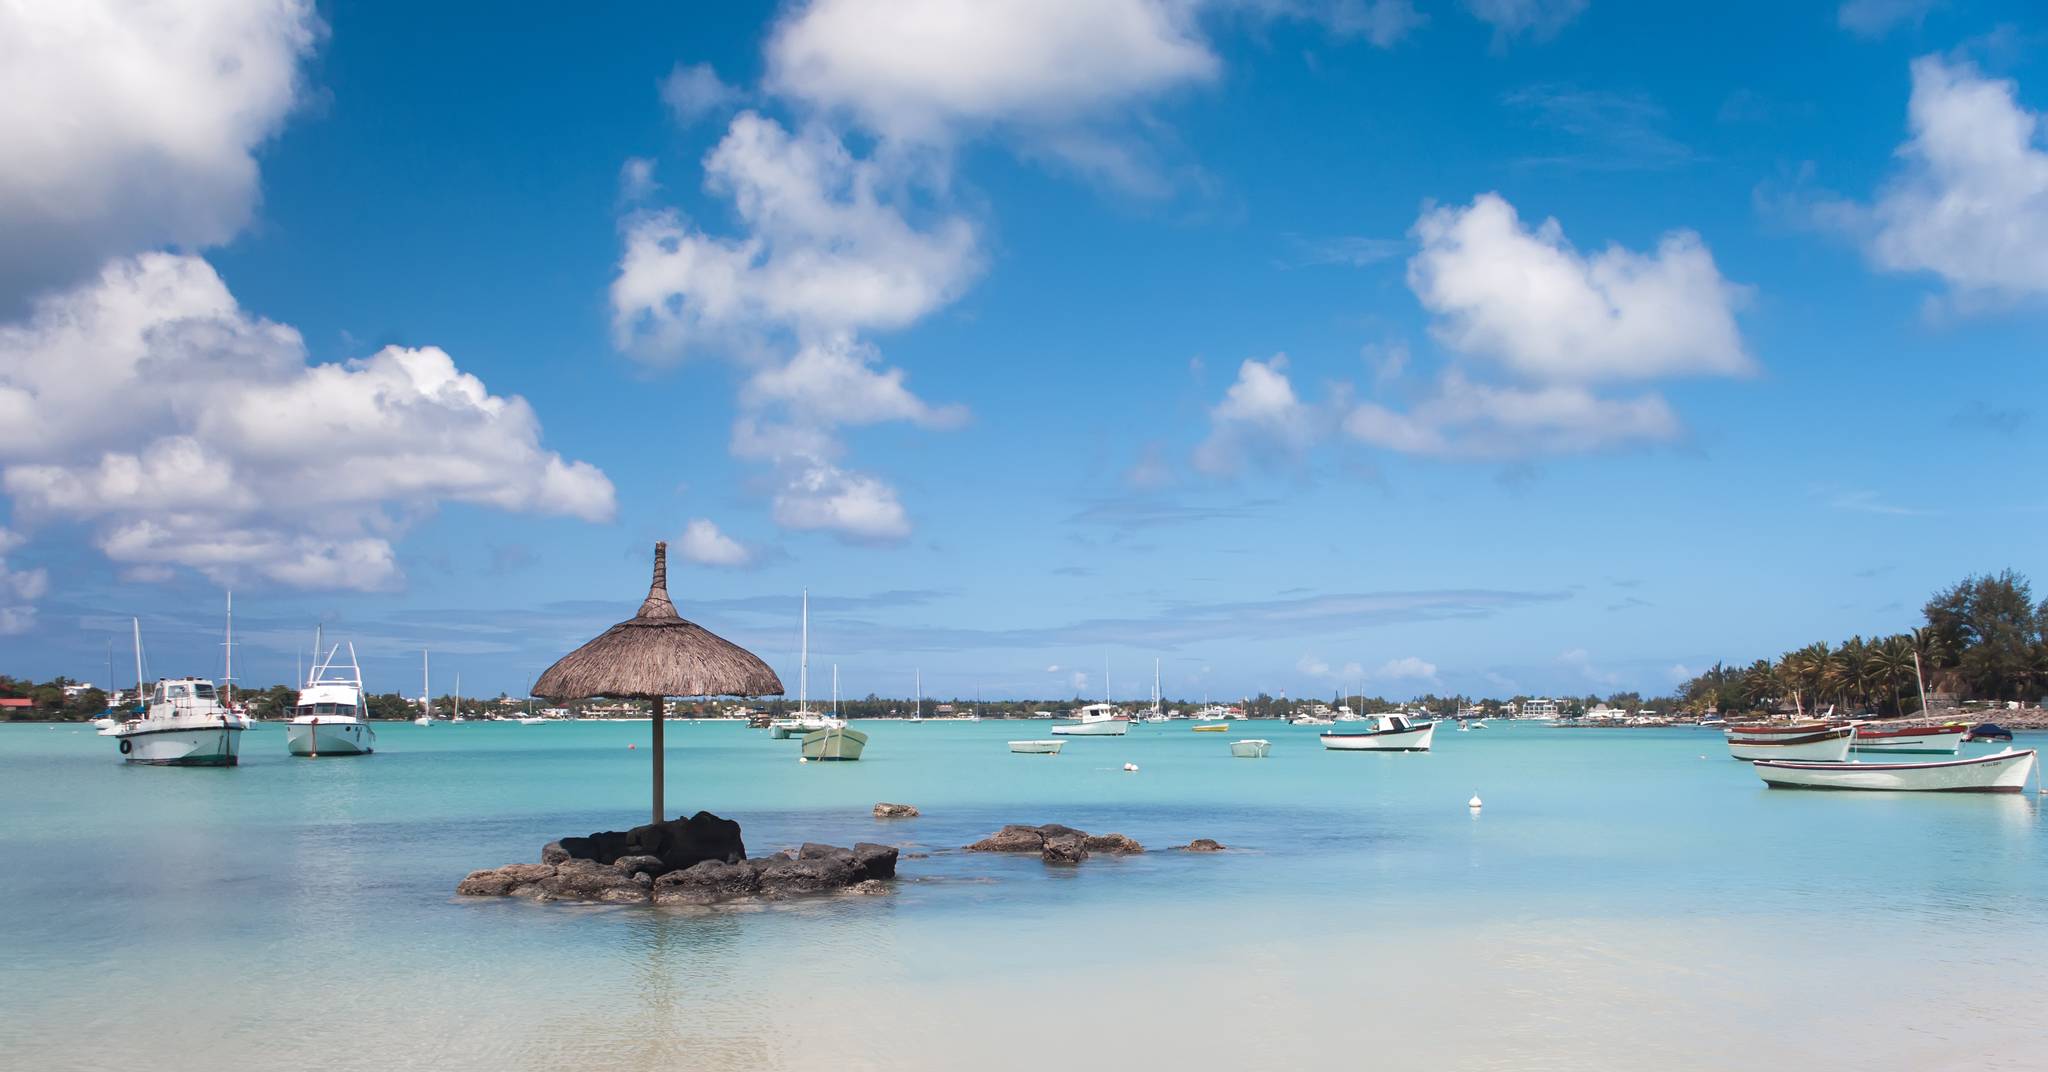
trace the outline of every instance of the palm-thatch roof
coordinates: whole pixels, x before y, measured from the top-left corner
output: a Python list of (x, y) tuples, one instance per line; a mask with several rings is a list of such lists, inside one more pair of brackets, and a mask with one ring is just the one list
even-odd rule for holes
[(665, 543), (657, 543), (651, 588), (639, 612), (559, 660), (538, 678), (532, 694), (557, 701), (589, 697), (750, 696), (783, 694), (784, 689), (775, 672), (755, 655), (679, 615), (666, 590)]

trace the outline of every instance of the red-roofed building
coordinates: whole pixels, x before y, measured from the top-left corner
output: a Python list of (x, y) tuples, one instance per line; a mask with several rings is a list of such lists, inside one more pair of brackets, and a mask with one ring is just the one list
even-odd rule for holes
[(15, 709), (31, 709), (34, 705), (33, 700), (26, 698), (0, 698), (0, 710)]

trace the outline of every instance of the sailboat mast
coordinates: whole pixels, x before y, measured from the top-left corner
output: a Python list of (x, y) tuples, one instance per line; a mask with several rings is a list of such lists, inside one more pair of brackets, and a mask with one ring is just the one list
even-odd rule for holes
[(139, 617), (131, 619), (133, 628), (133, 641), (137, 687), (136, 701), (138, 708), (147, 709), (144, 694), (143, 663), (139, 632)]
[(1160, 670), (1159, 660), (1155, 657), (1155, 678), (1152, 699), (1153, 714), (1160, 714), (1161, 703), (1160, 680), (1159, 674)]
[(431, 701), (428, 651), (423, 649), (422, 656), (422, 695), (423, 713), (422, 717), (431, 718)]
[(1921, 706), (1919, 714), (1924, 718), (1928, 712), (1928, 706), (1920, 660), (1916, 650), (1913, 654), (1915, 668), (1916, 680)]
[(453, 709), (451, 713), (451, 717), (460, 716), (460, 676), (459, 672), (455, 676), (455, 682), (453, 700)]
[(839, 716), (839, 683), (838, 668), (835, 663), (832, 668), (832, 711), (835, 718)]
[(808, 592), (806, 587), (802, 595), (800, 663), (799, 686), (799, 713), (807, 710), (808, 660)]
[(227, 706), (231, 709), (233, 704), (233, 677), (232, 654), (233, 647), (232, 624), (232, 590), (228, 590), (226, 596), (225, 663), (225, 671), (223, 680)]
[(921, 668), (914, 671), (914, 713), (915, 717), (921, 718), (921, 700), (922, 696), (921, 681)]

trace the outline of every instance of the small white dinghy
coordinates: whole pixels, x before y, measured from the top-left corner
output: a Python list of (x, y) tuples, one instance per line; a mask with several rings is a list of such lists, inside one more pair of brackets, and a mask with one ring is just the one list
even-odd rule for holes
[(1776, 734), (1767, 738), (1759, 736), (1738, 736), (1731, 730), (1728, 742), (1729, 754), (1737, 760), (1752, 761), (1777, 760), (1839, 764), (1847, 760), (1855, 730), (1849, 726), (1801, 734)]
[(1996, 754), (1957, 760), (1895, 763), (1813, 763), (1764, 760), (1752, 765), (1770, 788), (1890, 791), (2022, 793), (2033, 772), (2036, 754), (2033, 749), (2016, 751), (2009, 748)]
[(1021, 754), (1036, 754), (1055, 755), (1060, 752), (1065, 742), (1061, 740), (1018, 740), (1008, 742), (1009, 752)]
[(1270, 741), (1263, 739), (1244, 739), (1231, 742), (1230, 749), (1232, 756), (1238, 758), (1266, 758), (1269, 754), (1271, 746)]

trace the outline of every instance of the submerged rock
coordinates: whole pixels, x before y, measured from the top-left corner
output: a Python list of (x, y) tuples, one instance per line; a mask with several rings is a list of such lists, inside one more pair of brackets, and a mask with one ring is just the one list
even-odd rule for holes
[(458, 885), (457, 894), (473, 896), (508, 896), (521, 886), (528, 885), (552, 876), (555, 869), (551, 864), (514, 864), (495, 869), (474, 871)]
[[(1143, 846), (1134, 839), (1119, 833), (1092, 835), (1078, 829), (1059, 824), (1030, 825), (1010, 824), (986, 838), (964, 847), (966, 852), (1038, 852), (1049, 862), (1071, 863), (1091, 852), (1124, 855), (1144, 852)], [(1078, 842), (1080, 856), (1074, 856), (1072, 849), (1064, 845), (1066, 838)], [(1055, 840), (1063, 841), (1062, 847), (1056, 852), (1050, 847)]]
[(1041, 852), (1046, 835), (1040, 827), (1012, 823), (986, 838), (964, 847), (965, 851), (976, 852)]
[(1102, 835), (1089, 835), (1084, 838), (1085, 847), (1091, 852), (1125, 855), (1143, 853), (1145, 850), (1139, 842), (1120, 833), (1113, 833)]
[(917, 808), (911, 805), (898, 803), (878, 803), (874, 807), (873, 812), (874, 818), (906, 818), (917, 817), (921, 814)]
[(1225, 851), (1225, 846), (1212, 839), (1200, 838), (1183, 847), (1184, 851), (1195, 852), (1218, 852)]

